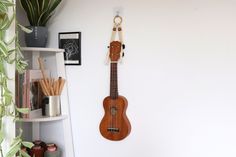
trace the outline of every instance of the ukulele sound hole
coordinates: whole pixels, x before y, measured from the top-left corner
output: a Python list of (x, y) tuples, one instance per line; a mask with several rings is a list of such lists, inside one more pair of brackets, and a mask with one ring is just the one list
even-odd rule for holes
[(119, 132), (119, 128), (108, 128), (107, 131), (115, 133)]
[(116, 115), (117, 111), (117, 108), (113, 106), (114, 107), (111, 107), (110, 111), (112, 116)]

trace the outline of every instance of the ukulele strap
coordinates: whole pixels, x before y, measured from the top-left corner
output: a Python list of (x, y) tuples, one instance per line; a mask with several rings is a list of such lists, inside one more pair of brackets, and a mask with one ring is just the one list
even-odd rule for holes
[[(124, 57), (124, 53), (125, 45), (123, 42), (123, 38), (122, 25), (121, 27), (122, 21), (122, 17), (118, 15), (116, 15), (113, 20), (114, 23), (111, 35), (110, 43), (116, 40), (116, 36), (118, 33), (118, 38), (117, 42), (118, 40), (121, 44), (122, 45), (121, 48), (120, 56), (121, 56), (119, 60), (120, 63), (122, 63), (122, 58)], [(112, 62), (109, 60), (109, 56), (110, 48), (108, 45), (107, 61), (107, 64), (110, 62), (108, 61)]]

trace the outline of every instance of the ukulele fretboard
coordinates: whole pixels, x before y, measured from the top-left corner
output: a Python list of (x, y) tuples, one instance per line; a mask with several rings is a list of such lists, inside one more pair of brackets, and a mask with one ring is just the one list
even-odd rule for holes
[(116, 99), (118, 96), (118, 88), (117, 73), (117, 63), (111, 63), (110, 79), (110, 96), (112, 99)]

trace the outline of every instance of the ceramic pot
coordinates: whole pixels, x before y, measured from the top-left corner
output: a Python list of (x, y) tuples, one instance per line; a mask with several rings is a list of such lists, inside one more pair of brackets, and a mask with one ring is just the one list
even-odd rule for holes
[(38, 26), (28, 26), (27, 28), (31, 29), (33, 31), (30, 33), (25, 33), (25, 38), (26, 46), (29, 47), (46, 47), (48, 36), (48, 29), (46, 27)]
[(44, 153), (45, 151), (43, 147), (39, 145), (36, 145), (32, 147), (30, 152), (30, 156), (31, 156), (34, 157), (32, 156), (37, 157), (44, 157)]

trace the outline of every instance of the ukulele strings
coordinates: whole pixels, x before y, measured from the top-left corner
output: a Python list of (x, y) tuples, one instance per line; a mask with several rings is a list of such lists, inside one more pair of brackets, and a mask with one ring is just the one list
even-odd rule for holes
[(117, 111), (118, 110), (117, 105), (115, 100), (118, 98), (117, 83), (117, 63), (111, 63), (111, 97), (115, 99), (113, 101), (112, 99), (111, 108), (110, 106), (111, 122), (110, 127), (113, 129), (117, 128), (118, 124)]
[[(114, 66), (115, 71), (114, 69), (115, 73), (115, 88), (116, 92), (115, 90), (116, 94), (116, 98), (118, 101), (118, 83), (117, 78), (118, 80), (117, 76), (118, 78), (117, 74), (118, 76), (118, 70), (117, 72), (118, 68), (117, 63), (115, 63), (115, 68)], [(115, 110), (116, 108), (115, 113), (115, 121), (116, 125), (115, 123), (115, 128), (118, 128), (118, 119), (117, 114), (118, 116), (117, 112), (118, 114), (118, 108), (117, 103), (119, 102), (115, 101)]]
[[(110, 77), (111, 81), (111, 86), (110, 84), (111, 87), (110, 91), (111, 89), (111, 95), (110, 93), (111, 97), (114, 97), (114, 73), (113, 64), (112, 63), (110, 64), (111, 68), (110, 66), (111, 70), (110, 73), (111, 77), (110, 75), (111, 79)], [(115, 127), (113, 125), (113, 101), (110, 106), (110, 116), (111, 114), (110, 118), (111, 122), (110, 127), (111, 128)]]
[[(113, 95), (115, 100), (116, 98), (116, 73), (115, 69), (116, 71), (115, 64), (117, 63), (112, 63), (112, 69), (113, 75), (112, 73), (113, 77), (112, 76), (113, 80), (112, 79), (113, 83)], [(113, 101), (112, 105), (113, 107), (113, 111), (112, 115), (113, 119), (113, 124), (112, 128), (114, 129), (116, 126), (116, 115), (115, 117), (116, 113), (116, 101)]]

